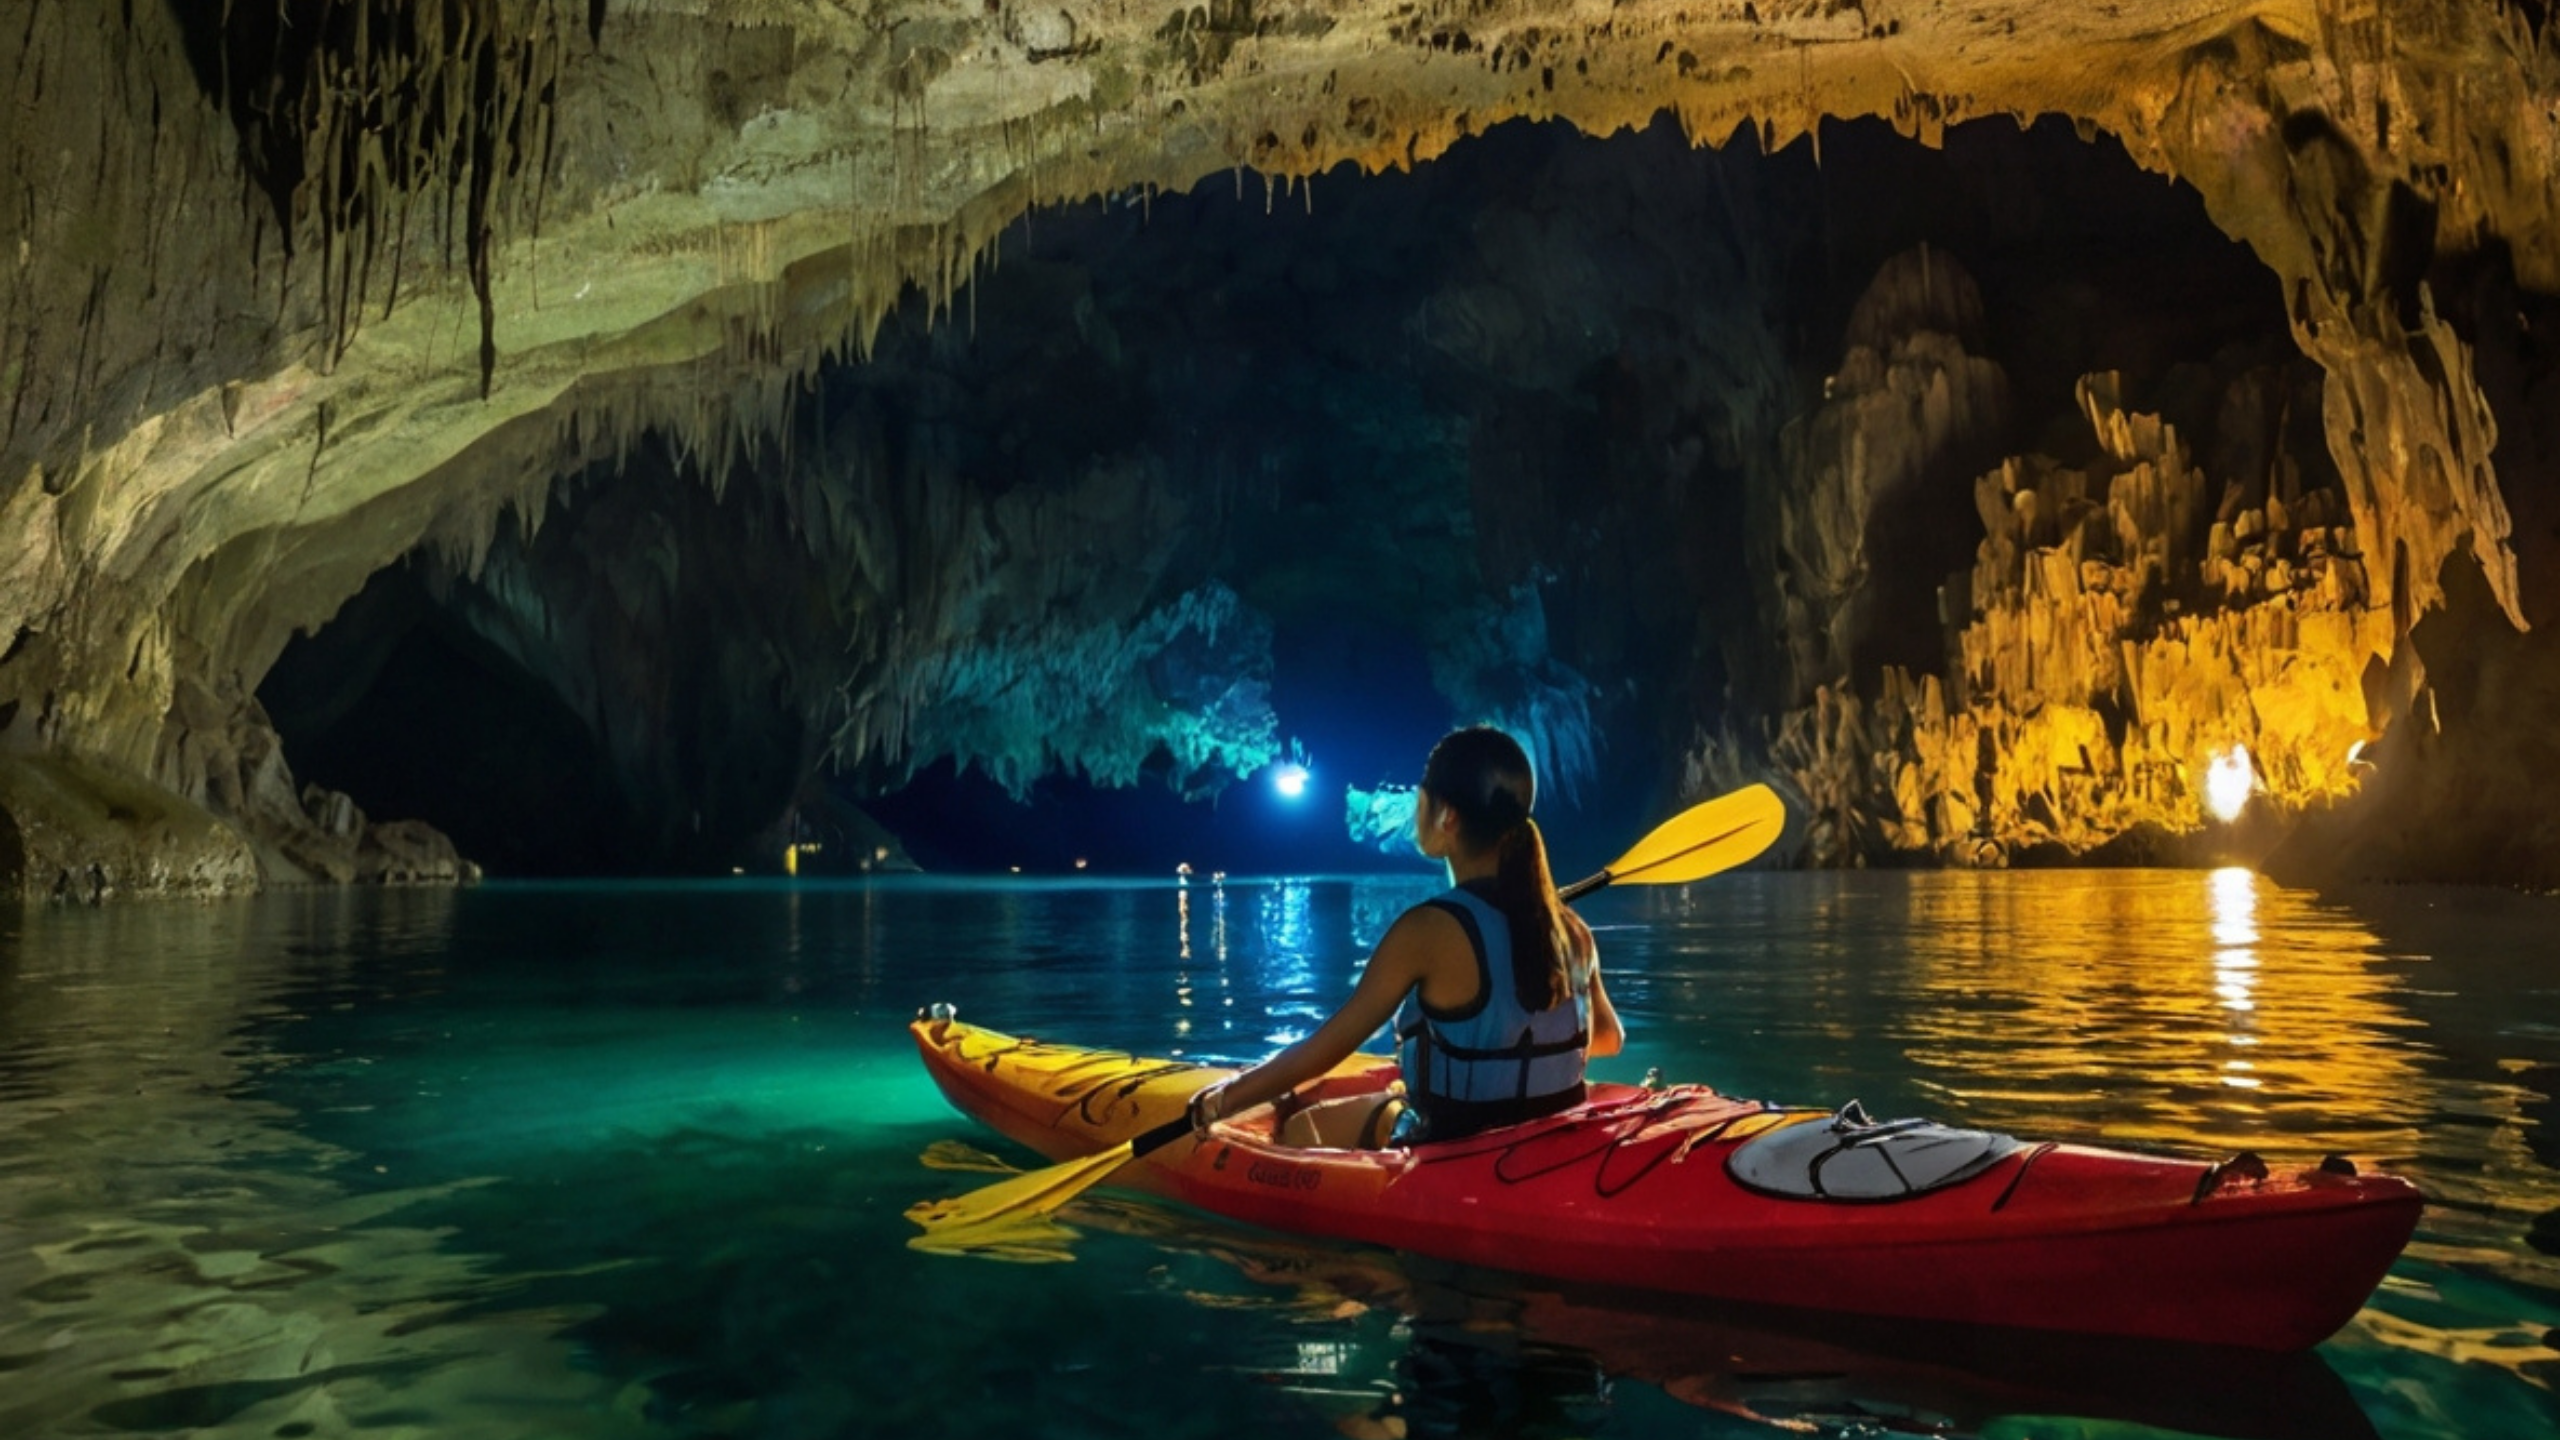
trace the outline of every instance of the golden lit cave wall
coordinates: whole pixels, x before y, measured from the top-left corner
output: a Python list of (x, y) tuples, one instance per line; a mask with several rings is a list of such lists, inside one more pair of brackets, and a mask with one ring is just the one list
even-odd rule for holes
[[(2085, 854), (2145, 825), (2182, 833), (2203, 827), (2202, 780), (2215, 754), (2245, 746), (2272, 801), (2292, 807), (2354, 791), (2359, 747), (2376, 737), (2367, 687), (2395, 647), (2390, 611), (2369, 605), (2361, 553), (2334, 491), (2297, 489), (2290, 466), (2273, 466), (2263, 500), (2198, 524), (2208, 499), (2247, 493), (2207, 475), (2165, 421), (2121, 409), (2107, 375), (2082, 380), (2080, 402), (2103, 448), (2095, 470), (2068, 469), (2044, 456), (2016, 456), (1974, 481), (1976, 507), (1986, 531), (1975, 566), (1940, 590), (1939, 606), (1953, 633), (1950, 678), (1887, 669), (1872, 692), (1838, 682), (1816, 684), (1811, 701), (1778, 717), (1761, 747), (1718, 736), (1692, 762), (1693, 788), (1730, 784), (1762, 751), (1811, 810), (1810, 860), (1853, 865), (1894, 851), (1962, 864), (2001, 864), (2026, 847), (2053, 845)], [(2163, 622), (2144, 618), (2132, 602), (2150, 585), (2181, 597)], [(2207, 533), (2201, 554), (2185, 538)]]

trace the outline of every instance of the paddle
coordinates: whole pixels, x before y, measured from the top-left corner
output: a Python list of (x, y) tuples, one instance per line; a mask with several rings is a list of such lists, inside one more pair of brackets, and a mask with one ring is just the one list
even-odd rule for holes
[(1567, 903), (1613, 883), (1678, 884), (1703, 879), (1754, 859), (1779, 837), (1786, 818), (1782, 802), (1766, 784), (1754, 784), (1694, 806), (1654, 829), (1604, 870), (1558, 891)]
[[(961, 1196), (918, 1203), (905, 1213), (926, 1232), (910, 1241), (912, 1247), (931, 1250), (1003, 1249), (1016, 1230), (1042, 1226), (1046, 1217), (1123, 1166), (1192, 1132), (1187, 1113), (1095, 1154), (1019, 1175)], [(1703, 879), (1756, 857), (1775, 841), (1784, 826), (1784, 806), (1766, 785), (1755, 784), (1697, 805), (1657, 827), (1605, 869), (1558, 891), (1568, 902), (1615, 883), (1676, 884)]]

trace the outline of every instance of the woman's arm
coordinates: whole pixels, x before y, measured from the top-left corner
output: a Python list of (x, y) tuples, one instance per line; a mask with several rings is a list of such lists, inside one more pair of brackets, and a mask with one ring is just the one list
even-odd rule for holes
[(1585, 1052), (1587, 1058), (1603, 1058), (1616, 1055), (1622, 1051), (1625, 1037), (1623, 1026), (1607, 994), (1602, 978), (1595, 935), (1578, 916), (1571, 916), (1571, 926), (1587, 960), (1589, 1015), (1589, 1035)]
[(1457, 923), (1442, 911), (1419, 906), (1400, 917), (1378, 944), (1351, 996), (1313, 1032), (1225, 1082), (1206, 1088), (1192, 1100), (1191, 1119), (1199, 1126), (1273, 1100), (1322, 1075), (1350, 1056), (1369, 1037), (1393, 1018), (1405, 995), (1422, 981), (1435, 942), (1456, 937), (1437, 935), (1440, 926), (1455, 932)]
[(1590, 1035), (1585, 1054), (1590, 1058), (1602, 1058), (1617, 1055), (1622, 1051), (1625, 1037), (1622, 1024), (1606, 992), (1595, 956), (1590, 975)]

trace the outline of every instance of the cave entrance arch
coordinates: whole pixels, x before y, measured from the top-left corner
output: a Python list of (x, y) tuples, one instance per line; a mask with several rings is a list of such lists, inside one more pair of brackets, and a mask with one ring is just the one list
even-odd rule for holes
[[(1493, 717), (1536, 732), (1552, 793), (1607, 823), (1563, 827), (1564, 865), (1670, 805), (1697, 735), (1760, 725), (1820, 682), (1946, 662), (1938, 590), (1981, 540), (1973, 480), (2016, 452), (2087, 453), (2080, 377), (2114, 371), (2128, 396), (2217, 443), (2290, 445), (2316, 464), (2317, 401), (2269, 426), (2220, 414), (2230, 374), (2260, 366), (2302, 375), (2271, 276), (2208, 222), (2195, 196), (2059, 122), (1962, 124), (1932, 151), (1873, 121), (1825, 125), (1818, 146), (1691, 148), (1670, 122), (1601, 140), (1555, 126), (1505, 125), (1413, 171), (1273, 188), (1247, 173), (1182, 196), (1125, 195), (1024, 217), (949, 311), (902, 307), (865, 361), (826, 368), (753, 453), (701, 455), (665, 431), (610, 468), (562, 479), (539, 527), (501, 537), (478, 572), (422, 551), (280, 661), (261, 692), (300, 774), (379, 813), (412, 808), (503, 874), (761, 866), (830, 802), (887, 796), (922, 763), (927, 809), (956, 761), (1022, 793), (1060, 769), (1103, 782), (1051, 787), (1054, 804), (1131, 835), (1174, 812), (1111, 813), (1114, 784), (1209, 792), (1294, 739), (1373, 785), (1447, 721)], [(1997, 391), (1964, 425), (1929, 428), (1927, 399), (1820, 427), (1846, 385), (1958, 384)], [(1806, 451), (1825, 443), (1904, 447), (1887, 485), (1807, 508)], [(1805, 614), (1806, 570), (1838, 565), (1831, 612)], [(1137, 840), (1103, 851), (1136, 869), (1168, 861)], [(1128, 637), (1154, 624), (1154, 650), (1131, 658)], [(1255, 739), (1252, 687), (1273, 707)]]

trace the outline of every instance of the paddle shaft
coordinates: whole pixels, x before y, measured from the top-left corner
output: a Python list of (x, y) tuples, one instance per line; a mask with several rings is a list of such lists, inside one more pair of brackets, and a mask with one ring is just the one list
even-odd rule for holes
[(1558, 890), (1559, 899), (1569, 903), (1606, 886), (1615, 878), (1609, 871), (1604, 870)]
[(1131, 1161), (1142, 1157), (1192, 1132), (1193, 1128), (1186, 1106), (1186, 1113), (1140, 1134), (1129, 1141)]

